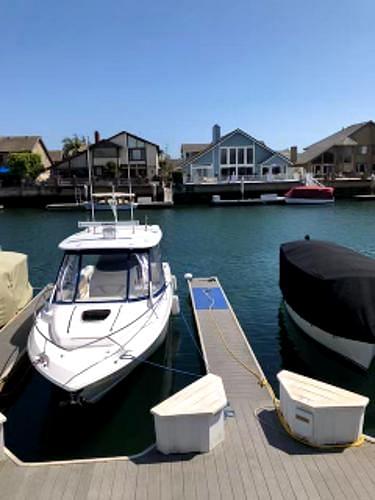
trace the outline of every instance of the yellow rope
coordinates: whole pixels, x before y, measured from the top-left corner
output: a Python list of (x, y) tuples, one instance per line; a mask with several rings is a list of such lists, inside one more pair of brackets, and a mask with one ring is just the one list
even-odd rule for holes
[(358, 447), (362, 445), (367, 438), (362, 434), (356, 441), (347, 444), (315, 445), (294, 433), (290, 427), (280, 409), (280, 403), (267, 379), (251, 368), (238, 357), (230, 348), (226, 340), (223, 332), (215, 317), (212, 313), (212, 307), (214, 303), (212, 303), (209, 308), (210, 316), (212, 319), (220, 336), (221, 340), (227, 351), (235, 361), (241, 365), (244, 369), (258, 380), (260, 387), (266, 387), (270, 395), (277, 415), (282, 426), (287, 433), (289, 435), (295, 440), (310, 447), (318, 449), (341, 449), (345, 448)]

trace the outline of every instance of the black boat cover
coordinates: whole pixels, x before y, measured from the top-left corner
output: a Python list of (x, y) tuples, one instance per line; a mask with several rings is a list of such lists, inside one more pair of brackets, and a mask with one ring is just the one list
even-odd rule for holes
[(285, 300), (293, 310), (305, 320), (327, 332), (337, 336), (364, 342), (375, 343), (375, 260), (344, 247), (329, 242), (309, 240), (303, 240), (282, 244), (280, 248), (280, 287)]

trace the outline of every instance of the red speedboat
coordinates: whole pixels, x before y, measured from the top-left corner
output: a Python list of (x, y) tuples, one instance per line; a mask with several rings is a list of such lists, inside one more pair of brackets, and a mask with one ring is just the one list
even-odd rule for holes
[(334, 188), (324, 186), (320, 184), (310, 184), (312, 185), (299, 186), (291, 188), (285, 195), (285, 202), (289, 204), (325, 204), (334, 202)]

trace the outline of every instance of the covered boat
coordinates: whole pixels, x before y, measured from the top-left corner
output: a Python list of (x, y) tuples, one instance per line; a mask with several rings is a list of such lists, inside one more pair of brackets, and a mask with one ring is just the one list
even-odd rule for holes
[(32, 298), (33, 291), (28, 279), (28, 272), (27, 257), (25, 254), (6, 251), (0, 251), (0, 328), (13, 318)]
[(328, 348), (342, 355), (363, 368), (368, 369), (374, 356), (375, 344), (375, 260), (344, 247), (329, 242), (321, 241), (302, 240), (283, 244), (280, 248), (280, 286), (288, 312), (297, 325), (307, 334)]

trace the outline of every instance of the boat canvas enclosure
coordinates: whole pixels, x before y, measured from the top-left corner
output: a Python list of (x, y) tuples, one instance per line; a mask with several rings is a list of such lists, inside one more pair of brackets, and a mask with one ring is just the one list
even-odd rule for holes
[(370, 343), (375, 343), (375, 260), (333, 243), (321, 241), (303, 240), (282, 244), (280, 248), (280, 287), (287, 304), (305, 320), (327, 332), (340, 337)]
[(27, 256), (24, 254), (13, 252), (0, 251), (0, 327), (7, 323), (11, 318), (31, 300), (33, 293), (32, 288), (28, 280)]

